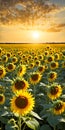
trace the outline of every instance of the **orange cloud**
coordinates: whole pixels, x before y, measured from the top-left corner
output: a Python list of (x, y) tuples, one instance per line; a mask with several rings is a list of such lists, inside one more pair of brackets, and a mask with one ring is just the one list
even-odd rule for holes
[(49, 27), (46, 31), (49, 32), (60, 32), (65, 29), (65, 23), (60, 23), (62, 24), (56, 24)]

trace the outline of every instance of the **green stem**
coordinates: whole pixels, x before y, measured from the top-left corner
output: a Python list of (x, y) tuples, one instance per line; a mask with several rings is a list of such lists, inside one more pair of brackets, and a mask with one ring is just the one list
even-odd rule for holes
[(56, 130), (56, 129), (55, 125), (53, 129)]
[(36, 86), (33, 86), (33, 92), (35, 98), (36, 90)]
[(18, 120), (19, 130), (21, 130), (21, 116), (19, 116), (19, 122)]
[(23, 130), (25, 130), (26, 124), (25, 124), (23, 128)]

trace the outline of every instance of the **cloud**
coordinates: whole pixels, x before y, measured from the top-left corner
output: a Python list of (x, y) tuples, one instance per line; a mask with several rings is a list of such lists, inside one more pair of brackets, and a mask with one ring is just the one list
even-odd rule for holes
[(52, 4), (47, 4), (47, 1), (46, 4), (44, 0), (44, 2), (41, 2), (37, 0), (24, 0), (26, 1), (22, 0), (13, 0), (15, 1), (11, 0), (0, 0), (0, 23), (2, 22), (3, 24), (5, 20), (6, 23), (10, 23), (12, 24), (16, 21), (20, 22), (19, 21), (22, 23), (27, 21), (27, 22), (31, 20), (32, 22), (34, 18), (34, 20), (36, 20), (41, 18), (42, 21), (46, 16), (48, 14), (51, 12), (55, 11), (55, 9), (56, 11), (58, 7), (56, 5)]
[[(25, 29), (28, 24), (30, 29), (31, 26), (38, 25), (39, 27), (40, 23), (42, 25), (46, 24), (46, 21), (50, 21), (49, 20), (52, 16), (54, 13), (58, 13), (65, 10), (65, 7), (60, 7), (57, 5), (49, 2), (49, 0), (42, 0), (44, 1), (38, 0), (24, 0), (26, 1), (22, 0), (0, 0), (0, 24), (17, 24), (19, 23), (23, 25), (22, 27), (24, 28), (25, 25)], [(61, 31), (61, 28), (63, 27), (51, 26), (52, 27), (48, 28), (49, 33), (50, 32), (54, 31), (55, 32)]]
[(65, 23), (60, 23), (62, 24), (56, 24), (49, 27), (46, 31), (49, 32), (60, 32), (65, 29)]

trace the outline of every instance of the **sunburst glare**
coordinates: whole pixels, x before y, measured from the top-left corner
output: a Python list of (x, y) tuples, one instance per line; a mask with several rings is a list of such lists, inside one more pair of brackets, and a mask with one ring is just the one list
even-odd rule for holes
[(33, 31), (32, 33), (32, 37), (35, 39), (39, 39), (40, 35), (40, 32), (38, 31)]

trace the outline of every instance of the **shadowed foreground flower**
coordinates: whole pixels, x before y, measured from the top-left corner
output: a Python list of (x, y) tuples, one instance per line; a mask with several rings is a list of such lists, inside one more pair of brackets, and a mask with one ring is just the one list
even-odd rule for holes
[(52, 82), (53, 81), (57, 78), (57, 73), (55, 72), (50, 71), (52, 72), (48, 73), (48, 81)]
[(22, 90), (26, 90), (29, 86), (28, 82), (26, 80), (17, 78), (15, 81), (13, 86), (12, 87), (13, 92), (19, 91)]
[(54, 102), (53, 112), (55, 115), (59, 115), (63, 113), (65, 110), (65, 102), (64, 102), (60, 100), (58, 101), (55, 103)]
[(0, 66), (0, 78), (3, 78), (6, 74), (5, 68), (2, 66)]
[(0, 105), (4, 104), (5, 100), (5, 96), (2, 94), (0, 94)]
[(41, 80), (41, 76), (43, 76), (39, 73), (37, 72), (33, 72), (35, 73), (31, 74), (30, 80), (31, 84), (36, 84)]
[(13, 97), (11, 100), (11, 112), (12, 110), (14, 114), (21, 115), (23, 116), (27, 114), (31, 111), (32, 111), (35, 103), (33, 96), (29, 93), (27, 92), (25, 92), (20, 91), (14, 96)]
[(62, 93), (62, 89), (60, 85), (56, 84), (52, 84), (48, 89), (48, 93), (47, 94), (50, 99), (54, 100), (59, 97)]

